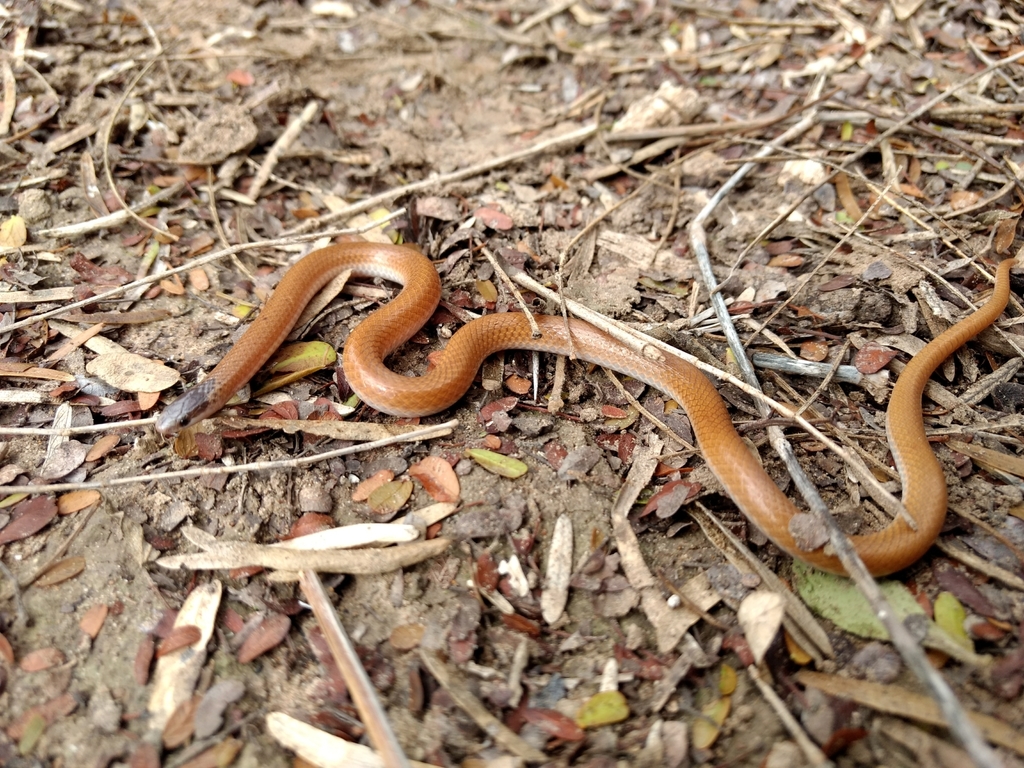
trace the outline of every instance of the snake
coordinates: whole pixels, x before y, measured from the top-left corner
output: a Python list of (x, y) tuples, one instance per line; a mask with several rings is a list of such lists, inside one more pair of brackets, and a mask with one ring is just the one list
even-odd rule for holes
[[(399, 417), (428, 416), (452, 407), (468, 391), (483, 360), (496, 352), (515, 349), (566, 355), (572, 350), (578, 359), (616, 371), (663, 391), (685, 409), (704, 460), (741, 512), (783, 551), (824, 571), (846, 573), (835, 554), (822, 547), (810, 550), (800, 547), (789, 526), (799, 511), (765, 471), (758, 457), (738, 434), (716, 386), (697, 368), (677, 356), (646, 357), (586, 321), (541, 315), (534, 316), (540, 334), (536, 337), (525, 314), (517, 312), (493, 313), (472, 320), (455, 332), (427, 372), (411, 378), (386, 367), (385, 359), (423, 327), (434, 313), (442, 294), (439, 274), (429, 259), (410, 246), (347, 241), (313, 251), (290, 268), (249, 328), (203, 381), (169, 404), (157, 419), (156, 430), (167, 437), (216, 413), (244, 386), (288, 336), (305, 307), (324, 286), (342, 272), (394, 282), (403, 287), (396, 296), (359, 323), (348, 336), (341, 359), (349, 385), (364, 403), (379, 411)], [(893, 387), (886, 415), (886, 435), (902, 485), (902, 502), (913, 523), (898, 515), (884, 529), (850, 537), (870, 573), (880, 576), (900, 571), (917, 561), (937, 538), (946, 517), (947, 487), (942, 468), (929, 444), (923, 423), (922, 396), (931, 374), (949, 355), (996, 320), (1007, 306), (1012, 258), (998, 265), (993, 293), (986, 303), (932, 340), (909, 361)]]

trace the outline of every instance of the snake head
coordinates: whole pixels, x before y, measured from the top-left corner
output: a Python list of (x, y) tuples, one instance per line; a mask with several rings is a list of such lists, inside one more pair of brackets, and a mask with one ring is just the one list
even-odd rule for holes
[(217, 386), (212, 376), (207, 379), (181, 396), (170, 404), (159, 416), (156, 423), (156, 432), (165, 437), (171, 437), (179, 431), (192, 425), (211, 415), (219, 409), (219, 405), (210, 403)]

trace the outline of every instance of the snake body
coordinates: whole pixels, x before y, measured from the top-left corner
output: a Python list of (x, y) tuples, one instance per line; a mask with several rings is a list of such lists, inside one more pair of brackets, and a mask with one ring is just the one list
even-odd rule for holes
[[(287, 337), (307, 303), (341, 271), (398, 282), (404, 288), (394, 299), (361, 322), (350, 335), (343, 352), (343, 367), (352, 389), (372, 408), (397, 416), (426, 416), (449, 408), (467, 392), (483, 359), (496, 352), (513, 348), (568, 355), (569, 341), (563, 318), (536, 316), (542, 336), (535, 338), (525, 316), (518, 313), (493, 314), (476, 319), (457, 330), (427, 373), (411, 379), (386, 368), (383, 361), (427, 322), (440, 300), (441, 286), (437, 272), (427, 258), (407, 247), (355, 242), (329, 246), (309, 254), (287, 272), (255, 321), (205, 380), (168, 406), (158, 419), (157, 430), (165, 436), (214, 414), (252, 377)], [(789, 530), (789, 522), (799, 512), (771, 479), (737, 433), (718, 391), (696, 367), (674, 356), (659, 361), (638, 356), (630, 348), (584, 321), (568, 320), (576, 357), (636, 378), (668, 394), (686, 410), (705, 460), (740, 510), (784, 552), (830, 572), (844, 573), (836, 557), (820, 550), (802, 551)], [(947, 490), (942, 469), (928, 443), (921, 413), (922, 392), (932, 372), (954, 351), (997, 319), (1008, 302), (1010, 259), (999, 266), (994, 292), (987, 303), (933, 340), (909, 362), (894, 388), (887, 412), (887, 436), (903, 486), (903, 502), (917, 528), (898, 518), (882, 530), (851, 538), (871, 573), (882, 576), (905, 568), (920, 558), (938, 536), (946, 514)]]

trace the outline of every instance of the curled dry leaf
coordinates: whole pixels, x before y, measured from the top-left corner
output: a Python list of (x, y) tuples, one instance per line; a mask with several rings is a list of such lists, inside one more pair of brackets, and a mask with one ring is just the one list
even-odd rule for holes
[(458, 501), (460, 494), (460, 484), (452, 466), (445, 460), (438, 456), (428, 456), (409, 467), (409, 475), (420, 482), (424, 489), (435, 501), (451, 503)]
[(240, 751), (243, 745), (241, 740), (233, 738), (228, 738), (204, 751), (191, 760), (181, 764), (179, 768), (220, 768), (231, 765)]
[(171, 630), (161, 642), (156, 650), (156, 657), (160, 658), (181, 649), (196, 643), (201, 639), (202, 633), (199, 627), (194, 625), (182, 625)]
[[(62, 495), (57, 501), (58, 513), (61, 515), (67, 515), (72, 514), (88, 507), (100, 501), (101, 497), (100, 493), (95, 490), (78, 490)], [(85, 460), (89, 460), (87, 455)]]
[(291, 621), (288, 616), (278, 613), (273, 613), (268, 616), (249, 636), (238, 651), (238, 661), (243, 664), (248, 663), (277, 646), (285, 639), (291, 627)]
[(106, 604), (101, 603), (91, 607), (83, 616), (79, 625), (81, 630), (91, 638), (95, 639), (102, 627), (108, 614), (109, 609)]
[(74, 557), (65, 558), (55, 563), (46, 570), (36, 581), (36, 585), (42, 587), (52, 586), (60, 583), (77, 576), (84, 571), (86, 564), (85, 558), (80, 556), (72, 556)]
[(66, 661), (66, 656), (58, 649), (53, 647), (40, 649), (30, 652), (23, 657), (19, 663), (19, 667), (22, 671), (29, 672), (36, 672), (46, 670), (62, 664)]

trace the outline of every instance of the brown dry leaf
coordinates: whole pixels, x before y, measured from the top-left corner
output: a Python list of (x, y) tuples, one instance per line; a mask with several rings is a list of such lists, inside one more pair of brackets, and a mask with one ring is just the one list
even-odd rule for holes
[(156, 657), (159, 658), (186, 647), (194, 644), (200, 640), (202, 635), (200, 628), (194, 625), (182, 625), (171, 630), (169, 634), (162, 640), (156, 650)]
[(297, 520), (293, 524), (284, 540), (288, 540), (309, 535), (333, 528), (335, 523), (330, 516), (322, 514), (309, 512), (304, 514)]
[(0, 532), (0, 544), (5, 544), (23, 539), (34, 534), (50, 523), (57, 514), (57, 506), (52, 497), (48, 496), (39, 496), (17, 504), (12, 510), (12, 520)]
[(840, 173), (836, 177), (834, 182), (839, 200), (849, 218), (855, 222), (860, 220), (863, 215), (862, 211), (851, 188), (848, 176), (844, 173)]
[(148, 684), (150, 669), (155, 653), (155, 648), (156, 642), (153, 635), (145, 635), (141, 641), (135, 657), (133, 668), (133, 677), (138, 685), (143, 686)]
[(28, 653), (20, 660), (19, 667), (22, 671), (29, 672), (36, 672), (46, 670), (65, 663), (66, 658), (62, 652), (56, 648), (51, 647), (36, 650)]
[(171, 715), (164, 727), (162, 735), (162, 739), (165, 749), (171, 750), (183, 745), (190, 739), (193, 733), (195, 712), (201, 700), (201, 696), (196, 694), (178, 706)]
[(451, 503), (458, 501), (460, 494), (460, 486), (458, 478), (449, 462), (438, 456), (428, 456), (409, 467), (409, 475), (420, 482), (424, 489), (435, 501)]
[(60, 497), (57, 501), (58, 514), (63, 515), (68, 515), (82, 510), (100, 501), (101, 497), (100, 493), (95, 490), (79, 490), (67, 493)]
[(132, 754), (129, 760), (129, 768), (160, 768), (160, 757), (157, 748), (153, 745), (142, 741)]
[(93, 606), (85, 613), (79, 623), (80, 629), (92, 639), (96, 638), (104, 623), (109, 611), (109, 607), (105, 604), (101, 603)]
[(772, 267), (777, 267), (792, 268), (802, 266), (804, 262), (803, 257), (793, 253), (787, 253), (774, 256), (770, 259), (767, 266)]
[(277, 646), (286, 638), (291, 626), (291, 621), (288, 616), (278, 613), (272, 613), (251, 633), (238, 651), (238, 662), (246, 664)]
[(0, 632), (0, 657), (7, 661), (8, 664), (13, 666), (15, 659), (13, 648), (10, 643), (4, 635)]
[(42, 717), (48, 726), (61, 718), (70, 715), (79, 706), (75, 696), (70, 693), (65, 693), (40, 705), (33, 706), (28, 709), (13, 723), (7, 727), (7, 734), (16, 741), (20, 740), (24, 734), (27, 726), (35, 717)]
[(996, 253), (1002, 254), (1006, 253), (1013, 244), (1017, 227), (1020, 217), (1015, 217), (1003, 219), (998, 223), (993, 241), (993, 247)]
[(473, 214), (480, 223), (489, 228), (502, 231), (511, 229), (514, 224), (513, 220), (507, 215), (500, 211), (493, 208), (486, 207), (482, 207), (475, 210)]
[(352, 492), (352, 501), (359, 502), (366, 501), (375, 490), (390, 481), (394, 480), (394, 473), (390, 470), (382, 469), (370, 477), (360, 482)]
[(107, 434), (98, 439), (91, 447), (86, 455), (86, 462), (92, 462), (97, 461), (102, 458), (120, 442), (120, 436), (113, 434)]
[(185, 294), (185, 288), (178, 275), (174, 275), (159, 281), (160, 288), (170, 295), (179, 296)]
[(952, 210), (956, 211), (967, 208), (978, 202), (981, 198), (981, 192), (965, 190), (954, 190), (950, 195), (949, 203)]
[(379, 520), (388, 521), (405, 505), (411, 495), (413, 490), (413, 482), (404, 480), (393, 480), (381, 486), (372, 492), (367, 502), (375, 517)]
[[(181, 764), (178, 768), (223, 768), (232, 764), (243, 746), (243, 741), (233, 738), (229, 738), (202, 752), (191, 760)], [(293, 764), (293, 768), (298, 768), (297, 764)]]
[(800, 346), (800, 358), (816, 362), (820, 362), (826, 359), (828, 354), (828, 346), (827, 342), (817, 340), (804, 342)]
[(897, 351), (870, 341), (854, 355), (854, 365), (861, 374), (873, 374), (881, 370), (897, 355)]
[(505, 385), (509, 390), (519, 395), (525, 395), (530, 392), (532, 385), (529, 379), (513, 374), (506, 378)]
[(152, 392), (138, 392), (137, 395), (139, 406), (143, 411), (147, 411), (156, 406), (160, 398), (160, 393)]
[(209, 289), (210, 285), (209, 277), (205, 270), (201, 268), (196, 268), (188, 272), (188, 280), (193, 289), (198, 292), (203, 292)]
[(35, 582), (38, 587), (46, 587), (55, 585), (77, 576), (84, 571), (86, 564), (85, 558), (81, 556), (72, 556), (58, 561), (48, 568)]
[(425, 632), (425, 626), (421, 624), (406, 624), (396, 627), (392, 632), (389, 639), (392, 646), (399, 651), (408, 651), (418, 646)]

